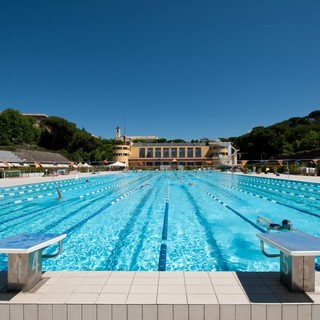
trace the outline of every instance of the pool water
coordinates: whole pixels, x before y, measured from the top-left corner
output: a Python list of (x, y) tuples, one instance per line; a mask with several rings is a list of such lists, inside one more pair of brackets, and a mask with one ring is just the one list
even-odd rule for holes
[[(268, 231), (256, 222), (258, 214), (266, 217), (273, 222), (280, 223), (284, 219), (289, 219), (297, 229), (319, 237), (320, 233), (320, 184), (273, 179), (257, 176), (236, 175), (209, 171), (174, 171), (168, 172), (151, 171), (147, 172), (133, 172), (91, 176), (87, 182), (84, 178), (55, 181), (14, 187), (0, 188), (0, 238), (22, 233), (66, 233), (67, 237), (63, 242), (63, 251), (57, 258), (43, 260), (43, 270), (74, 270), (187, 271), (279, 271), (279, 259), (266, 258), (261, 252), (259, 240), (255, 234)], [(1, 270), (7, 268), (7, 255), (0, 255)], [(64, 198), (57, 200), (57, 186)], [(56, 251), (55, 247), (46, 249), (46, 253), (52, 253)]]

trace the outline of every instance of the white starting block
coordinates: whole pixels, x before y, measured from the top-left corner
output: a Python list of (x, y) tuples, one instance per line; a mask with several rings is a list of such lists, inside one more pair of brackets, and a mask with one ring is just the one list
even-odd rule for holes
[[(66, 234), (21, 234), (2, 239), (0, 239), (0, 253), (8, 254), (8, 290), (19, 290), (28, 291), (37, 283), (42, 279), (42, 258), (53, 258), (60, 254), (62, 247), (62, 241), (66, 236)], [(58, 252), (52, 255), (42, 255), (42, 250), (47, 247), (56, 243), (59, 242), (59, 248)]]
[[(315, 256), (320, 256), (320, 238), (301, 232), (292, 232), (285, 232), (265, 233), (257, 234), (257, 236), (260, 240), (261, 247), (263, 254), (269, 257), (280, 257), (280, 278), (285, 285), (292, 291), (298, 291), (315, 292)], [(280, 250), (280, 254), (269, 254), (265, 252), (264, 246), (264, 242), (275, 248)]]

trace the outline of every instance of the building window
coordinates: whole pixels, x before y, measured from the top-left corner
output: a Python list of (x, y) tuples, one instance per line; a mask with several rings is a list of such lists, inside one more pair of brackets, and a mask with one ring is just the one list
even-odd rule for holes
[(112, 149), (116, 150), (128, 150), (131, 148), (127, 147), (117, 146)]
[(201, 157), (201, 148), (195, 148), (195, 157)]
[(139, 156), (140, 158), (144, 158), (145, 156), (145, 148), (140, 148), (139, 151)]
[(179, 156), (180, 158), (184, 158), (185, 156), (185, 148), (179, 148)]
[(152, 167), (153, 166), (153, 162), (146, 162), (146, 166)]
[(177, 148), (171, 148), (171, 156), (172, 158), (176, 158), (177, 156)]
[(152, 158), (153, 158), (153, 148), (148, 148), (147, 151), (147, 157)]
[(169, 148), (163, 148), (163, 157), (165, 158), (169, 158)]
[(187, 157), (189, 158), (193, 158), (194, 156), (193, 152), (193, 148), (187, 148)]
[(155, 157), (157, 158), (161, 158), (161, 148), (155, 148)]

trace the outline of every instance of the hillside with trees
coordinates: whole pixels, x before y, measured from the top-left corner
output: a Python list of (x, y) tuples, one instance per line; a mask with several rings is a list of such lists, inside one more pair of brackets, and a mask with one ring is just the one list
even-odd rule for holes
[[(83, 162), (100, 163), (105, 160), (111, 161), (113, 144), (120, 143), (113, 139), (104, 139), (95, 137), (84, 129), (77, 128), (75, 124), (64, 119), (53, 116), (45, 118), (37, 125), (33, 119), (22, 114), (18, 111), (11, 109), (6, 109), (0, 113), (0, 146), (9, 148), (12, 147), (20, 147), (34, 149), (56, 151), (72, 161), (79, 162)], [(242, 159), (253, 160), (292, 158), (299, 158), (318, 157), (320, 154), (320, 110), (317, 110), (304, 117), (295, 117), (273, 125), (266, 127), (261, 126), (253, 128), (251, 132), (238, 137), (232, 137), (228, 139), (222, 139), (231, 141), (240, 151)], [(169, 140), (162, 138), (154, 142), (183, 142), (183, 139)], [(200, 140), (205, 141), (207, 137)], [(199, 140), (191, 140), (195, 142)]]
[(261, 126), (253, 128), (251, 132), (238, 137), (229, 138), (240, 151), (243, 159), (253, 160), (291, 158), (296, 158), (317, 157), (320, 145), (320, 110), (317, 110), (304, 117), (295, 117), (273, 125), (266, 127)]
[(75, 124), (68, 121), (62, 118), (56, 117), (48, 117), (41, 120), (40, 124), (36, 125), (35, 120), (22, 114), (18, 111), (11, 109), (6, 109), (0, 113), (0, 146), (9, 148), (22, 147), (27, 149), (48, 150), (58, 152), (70, 160), (77, 162), (81, 162), (100, 163), (105, 160), (112, 161), (112, 148), (117, 141), (105, 139), (100, 139), (92, 135), (84, 129), (77, 128)]

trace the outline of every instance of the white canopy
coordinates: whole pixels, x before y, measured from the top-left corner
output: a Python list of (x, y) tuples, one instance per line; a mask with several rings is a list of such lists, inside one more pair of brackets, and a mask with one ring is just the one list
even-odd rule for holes
[(86, 167), (92, 167), (92, 166), (85, 162), (83, 165), (81, 162), (77, 164), (78, 169), (79, 168)]
[(15, 167), (20, 167), (22, 166), (18, 163), (13, 163), (11, 164)]
[(121, 162), (118, 161), (112, 164), (106, 166), (108, 167), (126, 167), (127, 165)]
[(46, 168), (50, 168), (57, 167), (55, 165), (51, 164), (47, 164), (41, 163), (41, 167)]
[(83, 167), (93, 167), (87, 163), (85, 163), (84, 162)]

